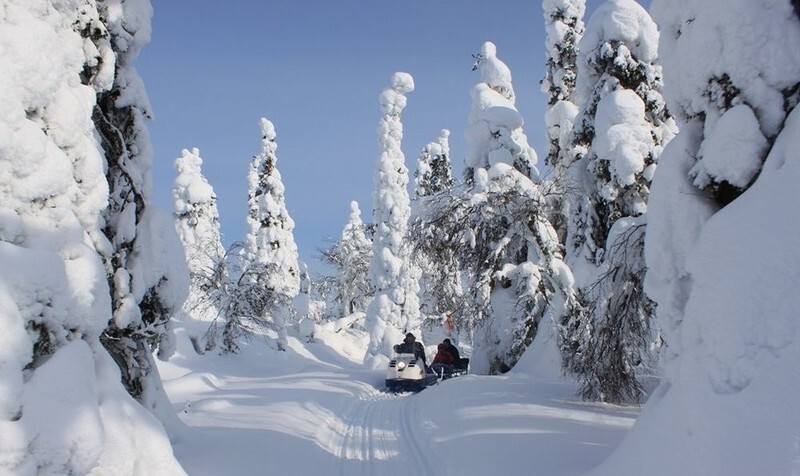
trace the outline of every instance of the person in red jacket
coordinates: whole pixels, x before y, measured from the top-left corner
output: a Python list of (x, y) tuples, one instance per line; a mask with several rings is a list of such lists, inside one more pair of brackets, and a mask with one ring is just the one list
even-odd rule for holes
[(432, 362), (431, 367), (433, 371), (441, 376), (452, 373), (454, 363), (456, 362), (452, 355), (446, 348), (444, 344), (439, 344), (437, 348), (437, 352)]

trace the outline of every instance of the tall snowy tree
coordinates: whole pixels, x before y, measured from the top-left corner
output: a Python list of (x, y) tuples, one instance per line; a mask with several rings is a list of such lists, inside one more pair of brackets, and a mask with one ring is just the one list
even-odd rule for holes
[(584, 307), (565, 325), (565, 364), (582, 382), (582, 393), (585, 398), (616, 402), (641, 398), (643, 391), (635, 373), (648, 362), (648, 354), (656, 338), (651, 329), (654, 306), (643, 290), (645, 268), (643, 256), (646, 211), (650, 185), (662, 148), (676, 132), (675, 124), (667, 111), (661, 95), (661, 68), (657, 63), (658, 29), (643, 7), (632, 0), (611, 0), (599, 7), (593, 15), (580, 44), (579, 71), (575, 96), (582, 105), (575, 132), (576, 150), (582, 151), (570, 170), (581, 193), (571, 196), (572, 214), (567, 256), (576, 276)]
[[(798, 236), (800, 161), (800, 109), (800, 19), (790, 0), (654, 0), (651, 11), (661, 30), (659, 56), (664, 70), (665, 96), (670, 110), (682, 124), (679, 134), (667, 145), (659, 160), (649, 201), (645, 254), (648, 267), (644, 289), (658, 303), (656, 313), (667, 343), (663, 353), (664, 373), (660, 386), (652, 395), (633, 429), (604, 466), (591, 474), (622, 476), (641, 474), (643, 468), (628, 464), (634, 459), (647, 462), (647, 474), (790, 474), (799, 468), (796, 447), (800, 413), (795, 412), (800, 354), (799, 317), (800, 248), (796, 246)], [(765, 411), (742, 411), (754, 407)]]
[(567, 169), (573, 153), (572, 142), (573, 125), (578, 114), (578, 106), (574, 103), (572, 98), (577, 76), (577, 67), (578, 45), (584, 31), (583, 17), (585, 10), (585, 0), (543, 0), (543, 10), (547, 35), (546, 40), (547, 59), (546, 64), (546, 75), (541, 82), (541, 90), (548, 95), (548, 106), (545, 116), (545, 123), (548, 146), (545, 162), (552, 170), (548, 178), (546, 195), (551, 208), (550, 219), (556, 229), (562, 243), (566, 241), (567, 216), (569, 212), (565, 198), (570, 193), (575, 193), (570, 188), (567, 178)]
[[(190, 274), (190, 292), (183, 306), (184, 315), (191, 320), (198, 320), (203, 324), (195, 331), (186, 319), (184, 323), (197, 350), (203, 352), (214, 347), (220, 324), (224, 325), (223, 306), (226, 301), (230, 286), (225, 251), (221, 243), (220, 223), (216, 196), (212, 187), (201, 172), (202, 159), (197, 148), (190, 150), (185, 149), (175, 163), (177, 174), (173, 187), (175, 227), (182, 242)], [(205, 336), (206, 342), (201, 342)]]
[(247, 289), (245, 293), (249, 316), (239, 316), (266, 324), (277, 332), (277, 344), (279, 349), (286, 349), (286, 327), (292, 311), (291, 304), (300, 289), (300, 274), (297, 248), (293, 236), (294, 224), (285, 205), (284, 186), (277, 165), (275, 127), (269, 120), (262, 118), (260, 122), (262, 137), (262, 152), (253, 157), (248, 176), (248, 221), (249, 231), (245, 241), (245, 264), (238, 286)]
[(561, 259), (560, 247), (554, 231), (547, 219), (544, 198), (539, 187), (531, 178), (539, 176), (535, 168), (536, 154), (528, 145), (522, 130), (522, 118), (513, 104), (513, 87), (508, 67), (497, 58), (495, 45), (486, 42), (475, 66), (481, 70), (481, 80), (473, 89), (469, 128), (466, 135), (469, 148), (467, 152), (468, 181), (466, 190), (452, 196), (433, 196), (421, 214), (417, 225), (422, 229), (436, 229), (423, 241), (428, 253), (434, 255), (442, 250), (454, 250), (467, 277), (462, 305), (456, 312), (456, 320), (475, 335), (471, 366), (477, 373), (502, 373), (511, 368), (534, 339), (540, 322), (545, 318), (559, 318), (574, 301), (569, 270)]
[[(92, 114), (96, 97), (114, 86), (116, 54), (122, 54), (119, 45), (109, 41), (115, 25), (100, 15), (93, 1), (25, 2), (0, 0), (0, 227), (0, 448), (0, 474), (184, 474), (174, 457), (167, 437), (158, 421), (128, 394), (120, 379), (120, 371), (99, 340), (112, 316), (112, 301), (103, 256), (110, 248), (102, 233), (104, 210), (109, 199), (103, 152), (98, 145)], [(135, 13), (141, 13), (142, 27), (149, 25), (149, 2), (123, 4), (116, 18), (130, 20)], [(136, 49), (144, 38), (139, 38), (130, 47)]]
[[(184, 149), (180, 158), (176, 159), (175, 166), (178, 172), (173, 187), (175, 226), (184, 248), (192, 282), (191, 294), (199, 295), (206, 292), (212, 287), (211, 282), (226, 279), (219, 273), (224, 272), (223, 262), (225, 251), (221, 243), (220, 225), (216, 194), (202, 173), (201, 166), (203, 162), (198, 149), (194, 147), (191, 151)], [(190, 301), (197, 301), (190, 296)]]
[(101, 248), (111, 289), (113, 316), (100, 339), (121, 369), (123, 382), (131, 394), (162, 419), (171, 419), (175, 417), (162, 386), (152, 353), (157, 349), (159, 358), (166, 359), (174, 352), (171, 318), (179, 309), (188, 290), (188, 272), (184, 260), (170, 259), (180, 255), (181, 246), (170, 219), (166, 214), (150, 205), (152, 189), (152, 150), (145, 124), (150, 115), (150, 105), (140, 78), (132, 64), (144, 44), (149, 40), (152, 9), (147, 0), (97, 2), (100, 18), (106, 26), (111, 47), (115, 53), (113, 83), (110, 89), (98, 92), (93, 117), (106, 158), (106, 177), (109, 189), (109, 204), (103, 215), (105, 241)]
[(541, 84), (542, 91), (548, 95), (548, 109), (545, 117), (548, 141), (548, 148), (546, 162), (551, 168), (559, 169), (565, 161), (565, 154), (571, 142), (572, 123), (579, 110), (572, 100), (577, 76), (577, 67), (578, 45), (584, 31), (583, 17), (585, 10), (585, 0), (543, 0), (543, 10), (547, 35), (546, 40), (547, 59), (546, 64), (546, 75)]
[(333, 314), (337, 319), (358, 312), (364, 312), (374, 294), (374, 287), (369, 275), (369, 271), (372, 255), (372, 242), (367, 236), (367, 230), (361, 218), (361, 212), (357, 202), (353, 200), (350, 205), (350, 214), (349, 219), (342, 232), (339, 242), (323, 252), (323, 258), (326, 262), (334, 267), (337, 272), (332, 301), (335, 307)]
[(379, 97), (382, 115), (377, 131), (380, 153), (375, 176), (373, 219), (376, 228), (373, 240), (373, 252), (370, 273), (375, 289), (375, 296), (367, 310), (365, 325), (370, 334), (370, 342), (364, 361), (376, 366), (383, 366), (383, 361), (391, 352), (392, 345), (402, 341), (404, 333), (420, 329), (417, 275), (408, 260), (409, 252), (406, 238), (410, 215), (410, 199), (407, 188), (409, 176), (401, 146), (403, 134), (401, 115), (407, 101), (405, 95), (414, 89), (413, 79), (408, 73), (398, 72), (391, 77), (391, 85), (384, 90)]
[[(424, 245), (431, 235), (440, 232), (436, 228), (420, 226), (416, 224), (411, 228), (411, 243), (422, 243), (422, 246), (414, 246), (414, 261), (419, 263), (421, 269), (420, 284), (421, 311), (426, 319), (431, 317), (439, 325), (442, 317), (453, 313), (458, 306), (461, 292), (460, 279), (460, 266), (453, 250), (448, 248), (437, 250), (432, 250)], [(435, 201), (438, 195), (452, 195), (454, 184), (450, 159), (449, 139), (450, 131), (443, 128), (437, 141), (428, 143), (424, 148), (418, 160), (415, 176), (415, 192), (416, 200), (412, 205), (412, 222), (417, 222), (431, 200)]]

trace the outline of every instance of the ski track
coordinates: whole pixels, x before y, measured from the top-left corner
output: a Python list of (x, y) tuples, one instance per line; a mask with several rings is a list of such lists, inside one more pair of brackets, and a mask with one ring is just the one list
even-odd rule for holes
[(414, 474), (418, 476), (446, 474), (446, 468), (430, 457), (430, 451), (424, 444), (416, 430), (416, 421), (419, 417), (418, 404), (415, 394), (387, 394), (376, 391), (353, 398), (345, 409), (347, 425), (338, 453), (338, 474), (343, 476), (358, 475), (401, 475)]

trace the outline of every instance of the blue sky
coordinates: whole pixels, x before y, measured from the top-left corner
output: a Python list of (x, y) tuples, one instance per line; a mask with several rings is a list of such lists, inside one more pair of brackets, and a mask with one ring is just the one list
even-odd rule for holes
[[(451, 129), (451, 158), (458, 174), (462, 170), (465, 145), (463, 135), (470, 106), (469, 91), (479, 78), (471, 57), (487, 39), (497, 44), (498, 55), (512, 70), (518, 108), (525, 119), (525, 133), (543, 162), (545, 142), (543, 126), (546, 98), (538, 86), (544, 74), (545, 38), (541, 2), (534, 0), (407, 0), (399, 3), (385, 0), (262, 0), (152, 0), (154, 10), (152, 41), (143, 50), (135, 65), (143, 78), (156, 116), (149, 128), (154, 147), (154, 199), (157, 206), (172, 212), (171, 186), (176, 174), (173, 164), (183, 148), (200, 148), (204, 173), (217, 194), (225, 245), (245, 237), (246, 175), (251, 157), (260, 151), (259, 117), (268, 117), (277, 127), (278, 164), (286, 189), (286, 205), (295, 223), (295, 237), (301, 258), (316, 270), (318, 250), (339, 236), (349, 214), (349, 201), (358, 200), (365, 223), (371, 220), (373, 180), (378, 154), (376, 131), (379, 118), (378, 95), (387, 86), (393, 71), (406, 71), (414, 77), (417, 89), (408, 95), (408, 105), (403, 114), (405, 133), (403, 147), (412, 180), (417, 158), (425, 144), (436, 139), (441, 128)], [(586, 21), (600, 1), (589, 0)]]

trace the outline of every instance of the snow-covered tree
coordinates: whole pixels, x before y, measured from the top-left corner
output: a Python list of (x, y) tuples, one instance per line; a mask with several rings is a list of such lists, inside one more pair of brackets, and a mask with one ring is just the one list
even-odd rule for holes
[(573, 153), (572, 138), (573, 126), (579, 110), (572, 98), (577, 76), (578, 44), (584, 32), (583, 16), (585, 11), (585, 0), (543, 0), (543, 10), (547, 35), (546, 40), (547, 59), (546, 64), (546, 75), (541, 82), (541, 90), (548, 95), (548, 106), (545, 116), (545, 124), (548, 147), (545, 161), (551, 170), (548, 178), (546, 194), (551, 211), (550, 220), (556, 229), (562, 243), (566, 241), (568, 206), (564, 198), (571, 192), (567, 177), (567, 168), (571, 162)]
[(375, 228), (370, 275), (375, 287), (375, 295), (367, 310), (365, 324), (370, 335), (369, 347), (365, 355), (365, 362), (375, 365), (383, 365), (381, 356), (390, 356), (392, 345), (402, 341), (404, 333), (420, 329), (417, 275), (408, 259), (409, 251), (406, 238), (410, 216), (410, 199), (407, 188), (409, 176), (401, 146), (403, 134), (401, 115), (407, 101), (405, 94), (414, 90), (413, 78), (408, 73), (398, 72), (391, 77), (391, 85), (384, 90), (379, 97), (382, 115), (377, 129), (380, 152), (375, 178), (373, 217)]
[(535, 153), (528, 145), (522, 130), (522, 118), (513, 104), (513, 87), (509, 70), (497, 57), (495, 45), (486, 42), (475, 66), (481, 70), (481, 80), (472, 90), (472, 109), (469, 118), (467, 164), (469, 170), (467, 188), (459, 193), (435, 195), (429, 198), (419, 212), (419, 218), (415, 223), (415, 235), (429, 229), (424, 239), (417, 239), (426, 255), (439, 256), (444, 250), (456, 257), (467, 280), (464, 284), (464, 298), (454, 316), (461, 326), (475, 336), (471, 367), (478, 372), (503, 372), (512, 367), (535, 337), (538, 324), (545, 316), (560, 317), (574, 300), (569, 270), (561, 260), (559, 243), (547, 219), (544, 199), (539, 186), (530, 178), (538, 176)]
[(367, 236), (367, 230), (361, 218), (361, 212), (357, 201), (352, 201), (350, 205), (350, 214), (349, 219), (342, 232), (339, 242), (323, 252), (322, 259), (336, 269), (335, 284), (331, 290), (333, 307), (331, 315), (340, 318), (358, 312), (364, 312), (374, 294), (374, 285), (370, 279), (369, 272), (372, 254), (372, 242)]
[(284, 186), (277, 165), (275, 128), (269, 120), (262, 118), (260, 122), (262, 134), (262, 152), (253, 157), (248, 176), (248, 218), (249, 231), (244, 244), (245, 265), (238, 286), (251, 288), (246, 293), (250, 315), (242, 316), (257, 322), (266, 323), (278, 333), (277, 345), (279, 349), (285, 349), (287, 321), (291, 314), (291, 302), (299, 292), (300, 276), (297, 247), (293, 236), (294, 224), (285, 205)]
[(426, 144), (418, 160), (417, 167), (415, 174), (415, 194), (417, 198), (433, 195), (449, 189), (453, 186), (454, 182), (452, 174), (452, 167), (450, 159), (449, 142), (450, 131), (444, 128), (440, 133), (439, 137), (437, 141)]
[[(172, 453), (167, 436), (158, 421), (128, 394), (121, 381), (119, 368), (99, 340), (112, 316), (112, 298), (103, 256), (112, 248), (102, 233), (104, 211), (109, 199), (109, 188), (104, 171), (106, 166), (92, 117), (96, 97), (115, 86), (115, 57), (124, 53), (119, 44), (111, 42), (116, 25), (100, 14), (94, 2), (68, 0), (56, 2), (0, 1), (0, 112), (0, 347), (0, 474), (184, 474)], [(119, 7), (117, 18), (134, 27), (138, 18), (143, 32), (149, 24), (149, 2), (127, 2)], [(130, 43), (130, 49), (138, 49), (145, 37)]]
[(202, 161), (198, 148), (190, 150), (183, 149), (181, 157), (175, 160), (175, 167), (178, 173), (174, 182), (173, 188), (175, 227), (183, 244), (191, 277), (191, 287), (188, 302), (198, 302), (197, 298), (211, 289), (220, 287), (212, 284), (226, 279), (224, 263), (225, 250), (222, 245), (216, 195), (213, 189), (201, 172)]
[(546, 162), (551, 168), (559, 169), (566, 160), (564, 155), (568, 150), (571, 143), (572, 127), (578, 109), (572, 100), (577, 74), (578, 44), (584, 32), (583, 16), (585, 11), (585, 0), (543, 0), (543, 10), (547, 35), (546, 40), (547, 59), (546, 64), (546, 75), (541, 84), (542, 91), (548, 95), (548, 109), (545, 116), (548, 147)]
[(570, 196), (571, 217), (568, 241), (568, 259), (576, 276), (583, 306), (563, 328), (565, 366), (580, 378), (584, 398), (618, 402), (642, 397), (643, 390), (635, 374), (648, 364), (648, 355), (656, 338), (650, 329), (654, 306), (643, 290), (645, 214), (651, 182), (661, 150), (677, 131), (674, 122), (668, 113), (661, 95), (661, 68), (657, 63), (658, 29), (643, 7), (632, 0), (611, 0), (600, 6), (590, 20), (580, 44), (575, 98), (582, 105), (575, 131), (575, 147), (579, 152), (569, 171), (578, 192)]
[[(152, 189), (152, 150), (145, 122), (150, 116), (150, 105), (140, 78), (132, 64), (144, 44), (149, 40), (152, 9), (147, 0), (97, 2), (100, 18), (106, 27), (114, 58), (102, 58), (113, 63), (113, 83), (109, 89), (98, 92), (93, 118), (105, 156), (106, 177), (109, 189), (109, 203), (103, 215), (104, 242), (100, 248), (105, 264), (111, 291), (113, 315), (100, 339), (121, 368), (123, 383), (131, 394), (162, 419), (175, 419), (174, 413), (163, 390), (152, 352), (157, 349), (159, 358), (167, 359), (174, 351), (171, 317), (179, 310), (188, 290), (188, 271), (184, 260), (174, 258), (182, 255), (182, 248), (169, 216), (150, 205)], [(97, 31), (86, 31), (90, 38), (102, 40)]]
[[(190, 287), (189, 294), (183, 306), (183, 324), (198, 352), (202, 353), (215, 347), (221, 330), (225, 323), (225, 317), (222, 313), (222, 307), (229, 297), (230, 285), (226, 260), (226, 253), (221, 243), (219, 216), (216, 196), (213, 189), (201, 172), (202, 159), (197, 148), (190, 150), (184, 149), (175, 162), (177, 173), (173, 188), (175, 227), (182, 242), (190, 274)], [(193, 325), (196, 321), (200, 325)]]
[(797, 107), (800, 96), (800, 17), (789, 0), (654, 0), (651, 11), (661, 30), (659, 57), (663, 65), (666, 101), (682, 125), (679, 133), (665, 148), (653, 181), (647, 215), (645, 291), (658, 303), (656, 313), (667, 344), (663, 352), (664, 376), (630, 433), (603, 467), (592, 474), (622, 476), (642, 473), (630, 464), (631, 458), (647, 462), (647, 474), (790, 474), (798, 469), (796, 445), (800, 416), (796, 408), (800, 339), (798, 333), (800, 250), (796, 245), (798, 236), (800, 161), (800, 112)]
[(469, 126), (465, 134), (468, 146), (465, 162), (467, 184), (472, 184), (475, 168), (488, 168), (497, 163), (507, 163), (532, 180), (538, 180), (538, 171), (535, 166), (538, 159), (534, 150), (528, 145), (527, 138), (522, 129), (523, 121), (515, 106), (515, 97), (510, 70), (497, 56), (496, 46), (491, 42), (486, 41), (482, 46), (480, 54), (476, 55), (476, 62), (472, 69), (480, 69), (481, 80), (471, 89), (472, 107), (469, 117)]
[(644, 214), (651, 180), (656, 167), (656, 161), (664, 145), (676, 133), (675, 125), (667, 111), (660, 91), (662, 87), (661, 66), (657, 63), (658, 29), (644, 9), (633, 0), (610, 0), (596, 10), (581, 41), (578, 63), (579, 72), (574, 97), (581, 108), (575, 124), (574, 137), (575, 162), (570, 165), (571, 181), (577, 196), (572, 198), (568, 250), (573, 268), (581, 268), (584, 260), (592, 269), (602, 263), (609, 231), (618, 218)]
[(424, 148), (419, 158), (415, 175), (415, 193), (416, 199), (412, 207), (411, 241), (414, 245), (412, 253), (414, 262), (418, 263), (421, 271), (420, 282), (420, 291), (421, 311), (426, 321), (432, 318), (436, 326), (440, 326), (442, 317), (451, 314), (459, 305), (458, 301), (461, 293), (460, 278), (460, 267), (454, 251), (450, 248), (436, 249), (426, 246), (430, 235), (440, 232), (434, 227), (423, 227), (424, 223), (417, 224), (420, 214), (424, 214), (429, 201), (436, 201), (440, 195), (452, 196), (454, 184), (449, 148), (449, 130), (443, 128), (436, 142), (430, 142)]

